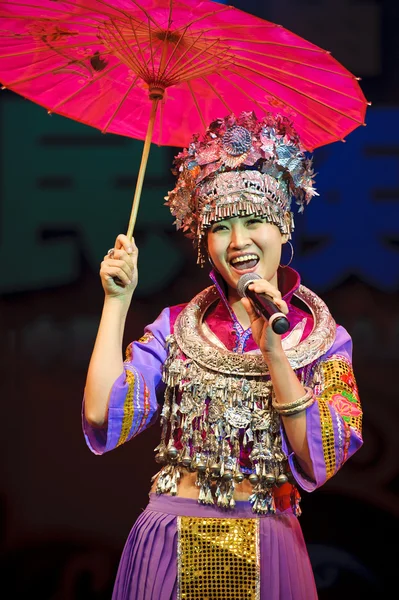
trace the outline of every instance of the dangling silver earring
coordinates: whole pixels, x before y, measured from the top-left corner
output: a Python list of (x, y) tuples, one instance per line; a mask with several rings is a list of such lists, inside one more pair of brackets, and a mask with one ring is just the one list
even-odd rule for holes
[(279, 266), (282, 268), (284, 268), (288, 267), (291, 263), (293, 259), (294, 255), (294, 249), (292, 244), (291, 241), (288, 240), (287, 242), (289, 245), (291, 250), (291, 254), (290, 259), (288, 263), (284, 265), (280, 264)]
[(215, 270), (217, 273), (217, 270), (208, 252), (207, 257), (209, 262), (213, 270)]

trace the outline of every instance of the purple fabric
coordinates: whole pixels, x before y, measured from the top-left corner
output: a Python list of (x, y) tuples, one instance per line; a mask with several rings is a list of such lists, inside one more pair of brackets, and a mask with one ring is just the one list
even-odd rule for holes
[(112, 600), (177, 600), (177, 516), (229, 518), (260, 518), (261, 600), (317, 600), (317, 593), (313, 573), (307, 550), (298, 520), (292, 513), (264, 516), (254, 515), (248, 502), (237, 502), (235, 510), (227, 512), (212, 506), (199, 505), (196, 500), (178, 497), (150, 495), (149, 504), (136, 521), (127, 540), (121, 558), (113, 592)]
[[(148, 338), (134, 342), (129, 346), (131, 355), (126, 359), (124, 372), (115, 382), (110, 395), (108, 419), (107, 424), (101, 428), (92, 427), (83, 417), (83, 426), (86, 442), (94, 454), (104, 453), (131, 439), (153, 423), (159, 414), (158, 398), (161, 402), (163, 386), (161, 379), (162, 365), (166, 358), (165, 339), (172, 332), (177, 316), (185, 305), (180, 305), (175, 307), (166, 308), (153, 323), (145, 328)], [(323, 450), (321, 426), (318, 404), (314, 403), (307, 411), (307, 437), (315, 474), (315, 481), (308, 480), (299, 469), (282, 428), (283, 450), (289, 457), (289, 462), (297, 484), (303, 489), (310, 492), (324, 484), (327, 477)], [(218, 336), (232, 350), (237, 342), (230, 311), (226, 308), (222, 289), (221, 300), (214, 311), (218, 314), (217, 326), (212, 320), (211, 314), (206, 321)], [(326, 360), (334, 354), (338, 354), (352, 361), (352, 341), (347, 331), (338, 325), (334, 345), (318, 360)], [(343, 446), (345, 442), (342, 435), (343, 425), (343, 418), (333, 407), (329, 406), (333, 421), (336, 464), (335, 473), (342, 467)], [(294, 270), (287, 268), (281, 278), (281, 288), (285, 299), (289, 302), (300, 281), (299, 276)], [(292, 326), (305, 317), (307, 325), (303, 334), (305, 339), (313, 319), (290, 304), (290, 318)], [(363, 445), (360, 434), (351, 428), (347, 459)], [(242, 450), (241, 463), (245, 468), (248, 458)], [(254, 343), (250, 335), (245, 350), (250, 350)], [(127, 384), (127, 375), (133, 376), (134, 383)], [(129, 398), (133, 400), (133, 412), (129, 406)], [(121, 435), (127, 428), (128, 433), (125, 437)]]
[[(315, 476), (315, 481), (312, 481), (305, 476), (298, 467), (295, 456), (291, 450), (283, 428), (282, 429), (282, 447), (284, 452), (288, 455), (290, 466), (296, 481), (301, 488), (309, 492), (313, 491), (323, 485), (327, 481), (326, 467), (324, 457), (322, 441), (322, 432), (318, 402), (316, 402), (306, 410), (307, 428), (307, 439)], [(347, 331), (341, 326), (337, 326), (335, 341), (331, 348), (322, 356), (320, 360), (326, 361), (333, 356), (340, 356), (345, 358), (352, 362), (352, 341)], [(329, 404), (329, 408), (332, 418), (334, 433), (334, 448), (336, 460), (335, 469), (335, 473), (341, 468), (343, 463), (341, 459), (344, 440), (338, 429), (338, 422), (341, 422), (341, 432), (344, 428), (342, 416)], [(347, 459), (362, 446), (363, 441), (358, 432), (352, 429), (347, 457)]]
[[(101, 428), (94, 427), (87, 422), (84, 415), (84, 399), (82, 415), (83, 429), (86, 442), (92, 452), (100, 455), (117, 447), (121, 436), (123, 421), (126, 414), (126, 405), (129, 391), (133, 399), (133, 409), (129, 421), (129, 431), (125, 442), (129, 440), (150, 425), (156, 420), (159, 411), (158, 398), (162, 395), (161, 368), (167, 356), (165, 338), (170, 332), (170, 320), (169, 309), (165, 308), (153, 323), (145, 328), (144, 333), (151, 336), (144, 341), (134, 341), (129, 347), (128, 352), (131, 356), (124, 362), (124, 371), (114, 383), (110, 394), (107, 425)], [(134, 383), (129, 386), (127, 379), (127, 370), (133, 375)]]

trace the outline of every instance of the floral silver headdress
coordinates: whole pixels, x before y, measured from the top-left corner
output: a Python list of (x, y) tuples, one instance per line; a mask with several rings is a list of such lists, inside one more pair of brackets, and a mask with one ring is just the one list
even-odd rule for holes
[(265, 217), (267, 221), (276, 224), (282, 233), (290, 235), (294, 227), (293, 216), (290, 210), (291, 198), (295, 198), (301, 213), (313, 196), (318, 195), (313, 186), (312, 160), (306, 157), (298, 136), (291, 121), (284, 116), (268, 114), (260, 120), (251, 112), (243, 112), (237, 117), (230, 115), (211, 123), (202, 139), (194, 134), (191, 144), (175, 157), (172, 171), (178, 177), (176, 185), (165, 199), (175, 219), (176, 228), (181, 229), (189, 237), (197, 241), (199, 246), (206, 230), (213, 222), (230, 217), (254, 214)]

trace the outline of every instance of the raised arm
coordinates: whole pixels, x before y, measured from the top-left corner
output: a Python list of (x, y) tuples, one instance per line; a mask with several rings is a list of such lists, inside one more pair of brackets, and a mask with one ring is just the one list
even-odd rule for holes
[(138, 256), (138, 250), (133, 239), (129, 240), (126, 236), (121, 234), (117, 237), (113, 251), (105, 256), (101, 264), (100, 275), (105, 297), (100, 323), (89, 365), (85, 388), (85, 397), (84, 412), (87, 422), (100, 427), (106, 422), (111, 389), (115, 381), (124, 371), (122, 344), (126, 318), (133, 294), (138, 282), (137, 260)]

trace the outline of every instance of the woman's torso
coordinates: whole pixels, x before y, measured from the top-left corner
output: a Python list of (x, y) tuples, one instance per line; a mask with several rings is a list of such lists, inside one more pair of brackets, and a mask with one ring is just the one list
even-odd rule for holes
[[(199, 489), (196, 483), (197, 477), (197, 473), (192, 473), (185, 469), (183, 469), (176, 496), (180, 497), (194, 499), (198, 500), (199, 494)], [(249, 500), (249, 497), (253, 491), (253, 487), (246, 478), (242, 483), (235, 483), (234, 498), (237, 501), (245, 501)], [(157, 481), (158, 477), (157, 476), (151, 487), (151, 493), (156, 493)], [(169, 492), (165, 495), (171, 495)]]
[[(213, 305), (211, 311), (206, 311), (204, 321), (208, 330), (208, 335), (213, 335), (226, 350), (242, 355), (247, 353), (260, 352), (252, 338), (250, 329), (245, 330), (237, 320), (221, 290), (215, 281), (219, 294), (219, 302)], [(240, 452), (239, 464), (247, 474), (241, 481), (234, 481), (234, 501), (248, 501), (254, 491), (253, 482), (249, 481), (248, 476), (251, 470), (248, 447), (242, 444), (243, 434), (240, 430), (239, 438)], [(165, 490), (161, 493), (198, 500), (200, 496), (200, 486), (198, 482), (197, 473), (191, 469), (183, 468), (180, 462), (180, 471), (178, 485), (173, 492)], [(287, 347), (294, 345), (301, 339), (305, 338), (312, 328), (312, 319), (302, 311), (290, 306), (290, 318), (292, 327), (297, 331), (293, 333), (298, 340), (290, 340), (290, 332), (286, 336)], [(282, 286), (283, 290), (287, 299), (299, 285), (298, 273), (292, 272), (287, 285)], [(171, 310), (172, 331), (181, 310), (181, 306)], [(291, 493), (287, 488), (293, 486), (288, 483), (273, 489), (279, 494)], [(180, 445), (180, 433), (176, 429), (174, 438), (175, 450), (181, 451)], [(157, 485), (160, 473), (157, 475), (150, 490), (155, 493), (161, 491)], [(177, 403), (181, 402), (181, 394), (177, 393)]]

